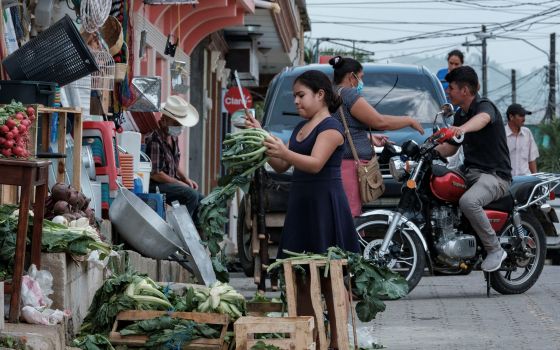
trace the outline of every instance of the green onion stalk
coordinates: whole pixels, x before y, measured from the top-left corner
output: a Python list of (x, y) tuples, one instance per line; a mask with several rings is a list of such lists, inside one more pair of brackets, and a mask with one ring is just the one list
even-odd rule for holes
[(245, 129), (238, 132), (227, 134), (223, 142), (222, 155), (222, 161), (226, 170), (226, 175), (220, 179), (219, 186), (215, 187), (201, 202), (199, 210), (198, 219), (202, 232), (203, 243), (207, 246), (211, 255), (213, 267), (218, 279), (223, 282), (227, 282), (229, 278), (228, 272), (223, 263), (225, 257), (219, 244), (223, 241), (224, 231), (224, 226), (228, 221), (227, 203), (232, 199), (239, 189), (247, 193), (254, 172), (265, 164), (268, 159), (263, 142), (269, 133), (261, 129)]

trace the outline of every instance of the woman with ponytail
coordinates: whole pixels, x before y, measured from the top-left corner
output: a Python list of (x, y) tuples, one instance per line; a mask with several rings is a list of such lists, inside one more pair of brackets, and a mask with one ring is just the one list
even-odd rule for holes
[[(398, 116), (382, 115), (360, 95), (364, 85), (362, 79), (364, 74), (362, 65), (357, 60), (347, 57), (335, 56), (329, 60), (329, 64), (334, 68), (334, 76), (333, 80), (335, 92), (341, 96), (343, 102), (342, 109), (355, 147), (360, 161), (366, 163), (370, 161), (374, 154), (372, 143), (376, 146), (382, 146), (387, 142), (387, 137), (380, 135), (370, 135), (369, 131), (370, 127), (377, 130), (395, 130), (410, 127), (423, 134), (424, 130), (418, 121), (408, 116)], [(353, 216), (359, 216), (362, 211), (362, 206), (359, 189), (356, 164), (348, 140), (345, 141), (341, 175), (344, 189), (348, 199)], [(342, 123), (342, 117), (338, 111), (334, 116)]]

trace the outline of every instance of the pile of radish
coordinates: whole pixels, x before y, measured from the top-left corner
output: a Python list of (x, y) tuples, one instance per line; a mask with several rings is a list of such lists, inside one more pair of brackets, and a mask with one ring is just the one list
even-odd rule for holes
[(28, 158), (30, 154), (27, 148), (27, 144), (29, 140), (29, 130), (35, 119), (36, 119), (34, 107), (26, 107), (22, 104), (13, 100), (10, 104), (0, 108), (0, 156), (7, 157)]

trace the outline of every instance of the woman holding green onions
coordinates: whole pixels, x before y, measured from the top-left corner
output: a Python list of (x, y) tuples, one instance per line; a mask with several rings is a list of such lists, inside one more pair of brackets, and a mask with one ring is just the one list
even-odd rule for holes
[[(283, 172), (294, 165), (291, 190), (289, 196), (287, 212), (279, 248), (278, 259), (285, 256), (283, 251), (325, 253), (330, 246), (337, 246), (347, 251), (359, 252), (359, 246), (349, 205), (342, 184), (340, 173), (344, 141), (344, 132), (342, 124), (332, 116), (341, 103), (340, 97), (334, 93), (330, 80), (324, 73), (314, 70), (309, 70), (297, 77), (293, 85), (294, 102), (300, 116), (305, 119), (296, 126), (287, 145), (275, 136), (268, 136), (264, 142), (269, 159), (268, 163), (278, 172)], [(310, 302), (300, 302), (298, 306), (298, 315), (314, 315)], [(299, 300), (311, 300), (308, 288), (299, 288), (298, 293)], [(245, 121), (248, 127), (260, 128), (259, 122), (248, 114)], [(331, 344), (337, 338), (334, 332), (331, 337)], [(331, 311), (333, 305), (327, 305)]]

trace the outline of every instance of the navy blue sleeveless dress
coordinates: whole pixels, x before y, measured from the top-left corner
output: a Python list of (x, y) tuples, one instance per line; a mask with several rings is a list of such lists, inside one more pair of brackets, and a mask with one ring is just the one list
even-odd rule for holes
[[(288, 208), (278, 252), (278, 258), (286, 257), (282, 249), (296, 252), (325, 253), (330, 246), (337, 246), (347, 251), (359, 253), (360, 249), (358, 240), (348, 202), (342, 185), (340, 169), (344, 149), (342, 144), (334, 152), (319, 173), (313, 174), (294, 169), (288, 203)], [(297, 125), (292, 134), (289, 145), (290, 150), (305, 155), (310, 155), (318, 135), (325, 130), (334, 129), (344, 135), (344, 130), (342, 124), (332, 117), (328, 117), (317, 125), (307, 138), (300, 142), (296, 140), (296, 135), (303, 126), (305, 121)]]

